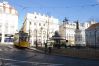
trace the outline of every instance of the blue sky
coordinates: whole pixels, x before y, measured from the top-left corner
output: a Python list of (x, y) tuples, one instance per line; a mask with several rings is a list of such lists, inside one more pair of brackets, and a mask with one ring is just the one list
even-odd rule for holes
[(67, 17), (70, 21), (74, 21), (79, 20), (80, 22), (84, 22), (89, 20), (94, 19), (98, 21), (99, 21), (99, 12), (98, 14), (99, 10), (99, 6), (98, 3), (99, 5), (99, 0), (5, 0), (9, 2), (9, 4), (16, 8), (17, 11), (18, 9), (19, 15), (19, 29), (22, 25), (24, 17), (26, 14), (26, 13), (31, 12), (31, 13), (35, 12), (39, 12), (39, 13), (48, 15), (53, 16), (56, 18), (57, 18), (61, 21), (65, 18), (63, 17)]

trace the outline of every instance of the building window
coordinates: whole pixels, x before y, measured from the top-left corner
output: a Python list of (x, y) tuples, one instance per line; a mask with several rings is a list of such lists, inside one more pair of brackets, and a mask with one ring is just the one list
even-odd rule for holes
[(39, 23), (39, 26), (41, 26), (41, 23)]
[(14, 28), (14, 26), (11, 26), (11, 28)]
[(45, 24), (42, 25), (45, 26)]
[(33, 24), (36, 25), (36, 23)]

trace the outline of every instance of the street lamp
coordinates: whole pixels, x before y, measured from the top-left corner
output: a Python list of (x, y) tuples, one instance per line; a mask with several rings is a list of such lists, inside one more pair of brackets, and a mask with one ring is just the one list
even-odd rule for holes
[(37, 42), (37, 28), (36, 31), (36, 49), (38, 47)]
[(43, 27), (41, 27), (41, 47), (43, 43), (43, 39), (42, 41), (43, 37), (43, 32), (42, 34)]
[[(36, 30), (36, 49), (38, 47), (37, 40), (38, 40), (37, 37), (37, 32), (38, 34), (37, 29), (37, 24), (35, 22), (36, 27), (35, 32)], [(35, 15), (35, 20), (37, 18)]]
[(48, 22), (47, 29), (47, 42), (48, 44), (49, 34), (49, 16), (48, 19), (47, 24)]
[(96, 39), (97, 41), (96, 36), (97, 31), (95, 26), (95, 44), (94, 48), (96, 49), (96, 44), (97, 42)]
[(29, 20), (29, 39), (28, 40), (30, 44), (30, 30), (31, 32), (30, 28), (31, 22)]
[(49, 32), (49, 18), (48, 16), (48, 21), (46, 21), (47, 25), (47, 39), (45, 45), (45, 54), (47, 52), (47, 48), (49, 35), (48, 30)]

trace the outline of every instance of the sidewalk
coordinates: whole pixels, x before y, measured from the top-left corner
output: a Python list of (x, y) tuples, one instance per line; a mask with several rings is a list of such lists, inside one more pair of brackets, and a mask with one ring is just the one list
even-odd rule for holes
[(87, 48), (83, 49), (79, 49), (71, 48), (67, 48), (57, 49), (53, 48), (51, 53), (48, 53), (48, 51), (45, 53), (44, 49), (45, 51), (45, 48), (37, 48), (39, 49), (33, 48), (33, 50), (43, 53), (47, 54), (52, 55), (63, 56), (70, 57), (79, 58), (90, 59), (99, 60), (99, 50), (91, 49), (85, 49)]
[(38, 52), (44, 53), (44, 51), (37, 49), (33, 47), (29, 47), (28, 49), (37, 51)]

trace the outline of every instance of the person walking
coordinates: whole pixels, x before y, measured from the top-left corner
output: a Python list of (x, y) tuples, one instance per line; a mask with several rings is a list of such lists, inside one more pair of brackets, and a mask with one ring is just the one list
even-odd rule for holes
[(45, 53), (47, 53), (47, 43), (43, 43), (45, 44)]

